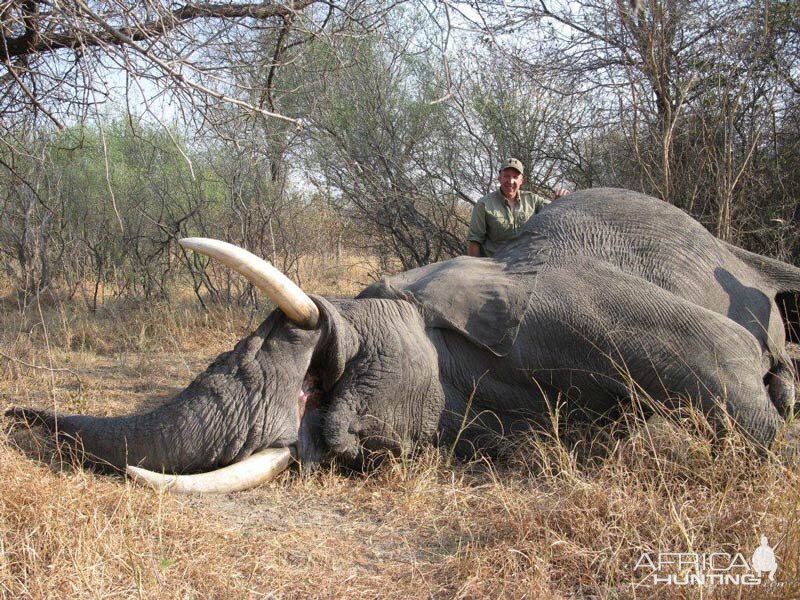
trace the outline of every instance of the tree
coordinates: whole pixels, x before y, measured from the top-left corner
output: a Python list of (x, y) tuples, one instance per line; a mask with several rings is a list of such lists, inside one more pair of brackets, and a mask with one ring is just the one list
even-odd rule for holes
[(87, 0), (52, 4), (34, 0), (5, 3), (1, 9), (3, 26), (0, 30), (0, 56), (7, 73), (0, 78), (0, 115), (8, 131), (22, 119), (33, 116), (44, 116), (60, 128), (64, 117), (84, 117), (93, 104), (110, 93), (111, 83), (108, 78), (115, 67), (125, 74), (127, 91), (148, 81), (163, 89), (190, 98), (193, 104), (214, 99), (239, 103), (243, 102), (206, 81), (215, 76), (210, 65), (203, 62), (215, 45), (230, 38), (238, 27), (246, 28), (259, 21), (286, 23), (316, 2), (312, 0), (300, 0), (287, 4), (200, 3), (144, 2), (91, 2)]
[[(430, 64), (423, 58), (376, 39), (360, 39), (339, 50), (353, 59), (338, 69), (336, 79), (320, 80), (314, 97), (321, 100), (309, 121), (315, 171), (320, 173), (350, 218), (360, 223), (367, 235), (362, 238), (368, 251), (382, 258), (388, 269), (396, 259), (404, 269), (426, 264), (460, 253), (463, 247), (462, 224), (457, 211), (459, 197), (441, 181), (427, 175), (445, 162), (443, 141), (448, 134), (444, 106), (431, 103), (435, 97), (423, 83), (430, 77)], [(330, 54), (326, 60), (336, 60)]]
[[(565, 101), (580, 95), (595, 107), (586, 123), (582, 142), (574, 146), (594, 184), (618, 185), (648, 192), (683, 207), (704, 222), (717, 236), (734, 241), (748, 241), (753, 249), (774, 254), (774, 223), (783, 222), (797, 204), (781, 182), (792, 175), (778, 166), (787, 163), (788, 146), (778, 144), (798, 95), (798, 27), (800, 12), (795, 4), (780, 0), (743, 0), (732, 2), (669, 0), (643, 0), (637, 10), (622, 2), (544, 0), (533, 5), (510, 5), (500, 2), (487, 2), (475, 7), (474, 28), (480, 30), (495, 50), (514, 60), (532, 81), (570, 81)], [(794, 252), (782, 246), (776, 253), (789, 256)]]

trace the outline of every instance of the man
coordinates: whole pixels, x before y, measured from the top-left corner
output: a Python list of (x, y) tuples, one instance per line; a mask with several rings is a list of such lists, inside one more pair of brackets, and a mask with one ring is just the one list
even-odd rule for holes
[[(498, 179), (500, 188), (484, 196), (473, 208), (468, 238), (467, 254), (474, 257), (493, 256), (499, 246), (517, 236), (521, 228), (531, 216), (537, 213), (545, 206), (550, 203), (548, 199), (520, 189), (524, 180), (524, 167), (520, 160), (511, 157), (500, 167)], [(567, 194), (567, 190), (559, 189), (556, 193), (556, 199)]]

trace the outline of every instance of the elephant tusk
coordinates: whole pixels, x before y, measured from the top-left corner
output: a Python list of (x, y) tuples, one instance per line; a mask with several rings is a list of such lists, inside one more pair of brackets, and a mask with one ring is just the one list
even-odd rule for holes
[(213, 471), (189, 475), (178, 475), (153, 472), (139, 467), (127, 466), (126, 473), (135, 483), (163, 491), (180, 494), (205, 493), (225, 493), (246, 490), (271, 480), (288, 467), (291, 457), (290, 448), (269, 448), (255, 453), (243, 460)]
[(267, 295), (286, 315), (291, 321), (303, 327), (312, 328), (317, 326), (319, 319), (319, 310), (312, 300), (293, 282), (270, 263), (246, 250), (223, 241), (206, 238), (185, 238), (178, 241), (182, 246), (218, 260), (247, 279)]

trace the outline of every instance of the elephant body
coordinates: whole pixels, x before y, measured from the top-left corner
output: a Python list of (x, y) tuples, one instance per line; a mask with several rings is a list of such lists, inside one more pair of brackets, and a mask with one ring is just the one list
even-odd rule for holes
[[(679, 398), (697, 400), (707, 409), (721, 398), (736, 420), (761, 443), (769, 442), (794, 403), (793, 370), (785, 348), (784, 323), (774, 298), (781, 291), (798, 289), (800, 269), (720, 242), (678, 208), (634, 192), (612, 189), (593, 189), (569, 195), (530, 220), (518, 238), (502, 248), (493, 259), (458, 258), (407, 272), (370, 286), (359, 297), (383, 297), (412, 301), (428, 319), (430, 338), (440, 340), (440, 368), (454, 420), (443, 419), (443, 431), (461, 424), (463, 398), (472, 396), (473, 413), (490, 415), (484, 424), (494, 423), (499, 434), (514, 429), (508, 425), (521, 419), (498, 417), (507, 402), (529, 415), (520, 421), (541, 420), (559, 399), (566, 401), (565, 409), (601, 414), (636, 392), (673, 406)], [(476, 367), (464, 378), (465, 365)], [(453, 356), (468, 356), (468, 360), (453, 361)]]
[(147, 415), (111, 418), (61, 417), (25, 408), (15, 413), (80, 438), (87, 452), (114, 465), (142, 464), (151, 469), (178, 472), (202, 471), (224, 466), (264, 447), (292, 446), (301, 460), (314, 463), (331, 454), (356, 463), (372, 450), (406, 451), (419, 443), (454, 444), (460, 455), (490, 446), (496, 438), (546, 422), (553, 410), (591, 419), (637, 400), (672, 407), (697, 405), (716, 418), (727, 414), (759, 447), (768, 447), (793, 407), (795, 375), (785, 349), (785, 324), (775, 300), (778, 293), (800, 293), (800, 269), (735, 247), (718, 240), (682, 211), (664, 202), (626, 190), (598, 189), (577, 192), (552, 204), (529, 221), (518, 238), (500, 249), (493, 258), (461, 257), (395, 275), (369, 286), (356, 299), (334, 300), (312, 297), (322, 317), (313, 329), (293, 324), (278, 310), (230, 353), (225, 353), (169, 404)]

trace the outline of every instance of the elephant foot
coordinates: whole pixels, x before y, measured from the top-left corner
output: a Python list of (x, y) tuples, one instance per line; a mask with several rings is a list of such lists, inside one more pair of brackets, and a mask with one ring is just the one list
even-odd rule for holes
[(781, 416), (787, 420), (792, 416), (794, 410), (796, 389), (794, 369), (788, 363), (780, 362), (767, 374), (765, 382), (768, 387), (769, 397)]
[(784, 464), (791, 467), (796, 468), (800, 467), (800, 421), (789, 422), (777, 438), (773, 447), (775, 452)]

